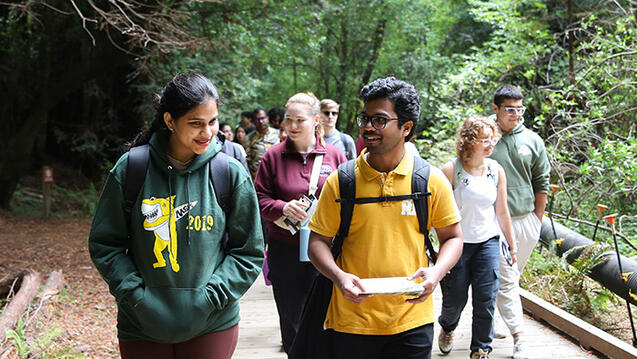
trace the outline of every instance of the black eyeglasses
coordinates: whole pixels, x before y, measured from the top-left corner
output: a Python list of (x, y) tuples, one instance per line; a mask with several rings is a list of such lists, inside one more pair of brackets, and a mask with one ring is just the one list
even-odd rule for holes
[(323, 113), (324, 115), (329, 117), (330, 115), (337, 116), (339, 115), (339, 112), (335, 111), (323, 111)]
[(372, 127), (378, 130), (381, 130), (385, 128), (388, 121), (399, 120), (399, 118), (388, 118), (380, 116), (369, 116), (363, 113), (361, 113), (356, 116), (357, 125), (361, 128), (366, 127), (368, 123), (371, 123)]

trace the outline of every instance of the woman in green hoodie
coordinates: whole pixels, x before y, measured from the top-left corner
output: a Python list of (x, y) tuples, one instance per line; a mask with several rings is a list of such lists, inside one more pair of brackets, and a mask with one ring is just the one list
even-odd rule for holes
[(226, 215), (217, 200), (217, 194), (210, 179), (210, 160), (221, 150), (214, 138), (218, 130), (218, 92), (209, 79), (197, 73), (178, 74), (166, 85), (157, 101), (155, 118), (150, 129), (139, 134), (130, 148), (147, 144), (149, 155), (144, 181), (129, 214), (125, 205), (125, 189), (129, 152), (121, 157), (110, 172), (98, 205), (89, 236), (89, 249), (93, 262), (107, 283), (118, 304), (118, 336), (122, 358), (231, 358), (238, 339), (239, 300), (258, 276), (263, 262), (263, 243), (257, 198), (250, 176), (239, 162), (229, 158), (230, 197), (227, 204), (231, 209)]

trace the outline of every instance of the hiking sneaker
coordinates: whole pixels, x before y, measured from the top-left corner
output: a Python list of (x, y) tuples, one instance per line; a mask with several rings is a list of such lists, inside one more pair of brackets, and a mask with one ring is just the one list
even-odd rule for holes
[(439, 348), (442, 354), (445, 355), (449, 354), (451, 352), (453, 345), (454, 332), (453, 331), (449, 332), (446, 332), (442, 327), (438, 338), (438, 342)]
[(521, 340), (519, 340), (514, 343), (513, 355), (513, 359), (527, 359), (529, 358), (526, 352), (524, 342)]
[(481, 348), (479, 348), (477, 352), (472, 353), (471, 358), (472, 359), (490, 359), (489, 352)]

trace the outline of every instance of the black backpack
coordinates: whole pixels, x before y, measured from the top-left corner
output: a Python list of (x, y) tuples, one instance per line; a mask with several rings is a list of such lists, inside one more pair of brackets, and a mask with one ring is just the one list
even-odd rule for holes
[(355, 204), (359, 204), (392, 201), (413, 200), (419, 224), (420, 231), (424, 236), (426, 251), (431, 262), (435, 264), (437, 260), (437, 255), (431, 242), (427, 228), (428, 214), (428, 205), (427, 198), (432, 194), (427, 189), (430, 170), (430, 166), (427, 161), (417, 156), (414, 156), (414, 167), (412, 177), (412, 193), (407, 195), (377, 197), (355, 198), (356, 188), (354, 168), (355, 168), (355, 160), (351, 160), (338, 166), (339, 187), (341, 198), (335, 201), (342, 203), (340, 212), (341, 220), (340, 226), (332, 247), (332, 253), (335, 259), (339, 255), (341, 250), (343, 241), (348, 235)]
[[(138, 196), (145, 179), (148, 168), (149, 156), (149, 145), (146, 144), (130, 148), (124, 190), (124, 209), (129, 223), (132, 208)], [(231, 182), (229, 166), (229, 156), (219, 150), (210, 160), (210, 176), (218, 203), (227, 217), (231, 211)]]

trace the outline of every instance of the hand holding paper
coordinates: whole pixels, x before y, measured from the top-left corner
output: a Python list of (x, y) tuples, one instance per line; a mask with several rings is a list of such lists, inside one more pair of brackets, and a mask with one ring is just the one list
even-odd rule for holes
[(442, 277), (443, 276), (439, 276), (436, 270), (436, 266), (432, 267), (422, 267), (418, 269), (415, 273), (408, 277), (409, 280), (413, 280), (417, 278), (422, 278), (423, 282), (419, 284), (423, 287), (423, 290), (417, 298), (409, 299), (405, 301), (409, 303), (415, 304), (423, 302), (432, 294), (439, 282)]
[(308, 204), (300, 200), (293, 200), (286, 203), (282, 211), (284, 216), (291, 218), (298, 221), (303, 221), (308, 216), (306, 211), (309, 206)]
[(361, 279), (354, 275), (346, 272), (342, 272), (342, 274), (338, 276), (336, 281), (334, 282), (342, 293), (344, 298), (354, 303), (359, 304), (370, 298), (372, 294), (363, 294), (364, 287), (361, 283)]

